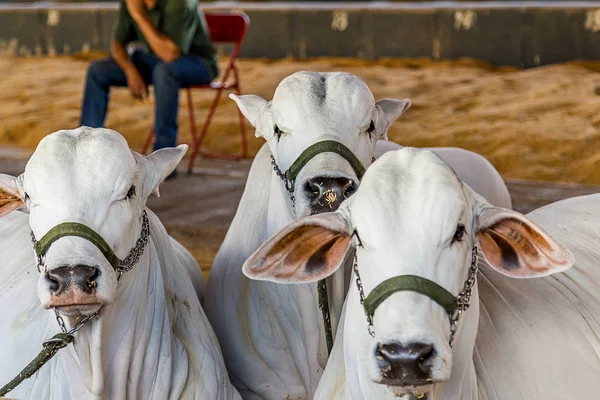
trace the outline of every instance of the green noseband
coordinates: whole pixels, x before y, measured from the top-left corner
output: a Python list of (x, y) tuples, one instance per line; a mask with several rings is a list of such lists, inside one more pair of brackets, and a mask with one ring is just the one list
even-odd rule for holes
[(450, 317), (454, 315), (458, 309), (458, 298), (454, 296), (448, 291), (437, 283), (422, 277), (413, 275), (403, 275), (390, 278), (382, 282), (372, 290), (364, 301), (363, 306), (367, 315), (372, 319), (377, 307), (389, 297), (395, 293), (405, 291), (410, 291), (422, 294), (428, 297), (443, 307)]
[(358, 180), (361, 180), (365, 172), (365, 168), (361, 161), (356, 156), (353, 152), (340, 142), (332, 140), (325, 140), (314, 144), (305, 149), (285, 173), (285, 177), (289, 183), (286, 188), (290, 191), (294, 190), (295, 181), (302, 168), (313, 158), (319, 154), (328, 152), (337, 154), (344, 158), (351, 165), (357, 176)]
[(115, 270), (119, 267), (120, 260), (102, 237), (92, 229), (85, 225), (73, 222), (66, 222), (53, 227), (40, 240), (35, 243), (34, 248), (38, 258), (44, 256), (47, 252), (52, 244), (59, 239), (64, 237), (71, 236), (79, 237), (87, 240), (94, 244), (103, 254)]
[(141, 217), (142, 227), (141, 234), (135, 245), (125, 259), (121, 260), (103, 238), (102, 236), (89, 227), (83, 224), (75, 222), (65, 222), (53, 227), (37, 242), (34, 235), (31, 231), (31, 237), (38, 262), (38, 271), (41, 272), (44, 265), (44, 257), (52, 244), (61, 238), (69, 236), (82, 238), (90, 242), (96, 246), (108, 261), (115, 271), (118, 272), (120, 277), (122, 273), (131, 269), (137, 262), (143, 253), (144, 248), (147, 243), (150, 233), (149, 223), (146, 210), (144, 210)]
[(472, 256), (467, 278), (461, 291), (457, 296), (452, 295), (449, 291), (433, 281), (416, 275), (401, 275), (390, 278), (377, 285), (365, 299), (364, 292), (358, 268), (357, 254), (355, 252), (353, 267), (358, 291), (368, 324), (368, 331), (371, 336), (375, 337), (373, 325), (373, 319), (376, 309), (387, 299), (395, 293), (407, 291), (418, 293), (428, 297), (442, 307), (448, 315), (450, 322), (450, 346), (452, 346), (459, 320), (463, 312), (469, 308), (472, 292), (478, 270), (477, 246), (472, 248)]

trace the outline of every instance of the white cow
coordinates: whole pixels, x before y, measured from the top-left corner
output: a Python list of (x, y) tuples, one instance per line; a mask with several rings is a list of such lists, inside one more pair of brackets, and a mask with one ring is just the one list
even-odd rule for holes
[[(598, 293), (600, 278), (598, 243), (600, 236), (598, 213), (592, 210), (600, 196), (547, 207), (528, 218), (514, 211), (493, 206), (459, 180), (452, 169), (431, 152), (406, 148), (385, 154), (369, 168), (357, 192), (335, 212), (303, 218), (291, 224), (265, 243), (244, 265), (244, 273), (251, 278), (282, 283), (305, 283), (324, 278), (341, 266), (348, 255), (354, 255), (356, 282), (349, 291), (333, 352), (316, 394), (315, 399), (412, 399), (425, 397), (429, 400), (506, 399), (556, 400), (596, 398), (600, 387), (600, 305)], [(471, 254), (478, 244), (487, 263), (480, 262), (483, 273), (477, 278), (477, 258)], [(457, 304), (471, 304), (464, 314), (456, 314)], [(546, 231), (533, 220), (551, 228)], [(576, 256), (579, 263), (570, 269)]]
[[(159, 183), (177, 166), (187, 150), (187, 145), (160, 150), (146, 157), (131, 151), (123, 137), (113, 130), (84, 128), (59, 131), (44, 138), (27, 164), (25, 172), (17, 178), (0, 174), (0, 216), (5, 215), (0, 221), (0, 320), (0, 355), (0, 387), (13, 378), (42, 350), (42, 342), (60, 332), (55, 313), (50, 308), (57, 310), (68, 330), (83, 318), (100, 310), (99, 314), (74, 334), (74, 343), (61, 350), (33, 376), (9, 393), (9, 397), (37, 399), (236, 399), (239, 394), (229, 381), (217, 340), (203, 311), (195, 289), (202, 290), (204, 283), (199, 267), (190, 254), (178, 243), (170, 238), (160, 220), (144, 206), (150, 193), (158, 194)], [(42, 255), (42, 265), (36, 263), (30, 237), (30, 229), (37, 242), (38, 255)], [(139, 258), (124, 259), (134, 248), (143, 252)], [(115, 266), (126, 269), (120, 280)]]
[[(365, 166), (370, 165), (373, 157), (400, 146), (385, 140), (387, 129), (410, 105), (410, 100), (384, 99), (376, 102), (366, 84), (357, 76), (346, 73), (324, 73), (298, 72), (284, 79), (277, 88), (271, 102), (255, 95), (231, 96), (256, 130), (256, 136), (266, 140), (253, 162), (239, 206), (215, 260), (209, 277), (204, 307), (218, 337), (232, 382), (246, 399), (312, 399), (328, 357), (328, 350), (322, 313), (316, 284), (290, 286), (249, 280), (242, 274), (241, 265), (266, 240), (295, 219), (312, 214), (335, 210), (341, 201), (357, 189), (360, 174), (351, 156), (317, 150), (298, 174), (291, 194), (274, 168), (284, 171), (293, 170), (306, 153), (315, 149), (318, 143), (328, 140), (343, 144)], [(443, 149), (433, 149), (456, 168), (458, 174), (495, 205), (511, 208), (511, 203), (507, 188), (497, 171), (482, 156), (460, 149)], [(349, 279), (349, 265), (326, 280), (332, 330), (335, 334)]]

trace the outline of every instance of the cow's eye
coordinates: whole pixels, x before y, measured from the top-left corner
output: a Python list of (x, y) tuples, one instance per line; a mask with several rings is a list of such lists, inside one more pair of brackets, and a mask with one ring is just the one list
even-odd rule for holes
[(369, 135), (373, 135), (372, 134), (375, 130), (375, 125), (373, 120), (371, 120), (369, 127), (367, 130), (367, 132)]
[(463, 241), (462, 240), (463, 236), (465, 232), (465, 228), (464, 225), (460, 224), (458, 224), (451, 243)]
[(274, 128), (274, 134), (277, 139), (278, 143), (280, 139), (283, 132), (279, 129), (277, 125), (275, 125)]
[(135, 187), (136, 186), (132, 185), (129, 190), (126, 196), (127, 199), (131, 199), (136, 193)]

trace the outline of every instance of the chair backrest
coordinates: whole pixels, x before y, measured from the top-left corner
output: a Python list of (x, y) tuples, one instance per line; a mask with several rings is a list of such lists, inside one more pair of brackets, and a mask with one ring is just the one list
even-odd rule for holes
[(235, 43), (240, 45), (245, 35), (250, 23), (249, 17), (244, 12), (205, 12), (205, 17), (211, 40), (216, 43)]

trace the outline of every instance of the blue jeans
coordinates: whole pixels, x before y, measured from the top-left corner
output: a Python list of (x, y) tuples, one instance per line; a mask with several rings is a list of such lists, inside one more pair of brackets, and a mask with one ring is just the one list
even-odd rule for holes
[[(179, 100), (179, 89), (193, 85), (210, 83), (211, 79), (202, 58), (198, 56), (181, 56), (175, 62), (165, 63), (156, 56), (137, 49), (132, 55), (131, 60), (140, 73), (145, 82), (149, 85), (154, 85), (155, 105), (155, 122), (154, 126), (156, 139), (154, 145), (154, 150), (166, 147), (176, 147), (177, 135), (177, 119)], [(104, 126), (108, 105), (110, 86), (127, 87), (126, 75), (111, 57), (91, 62), (87, 73), (80, 124), (95, 128)]]

